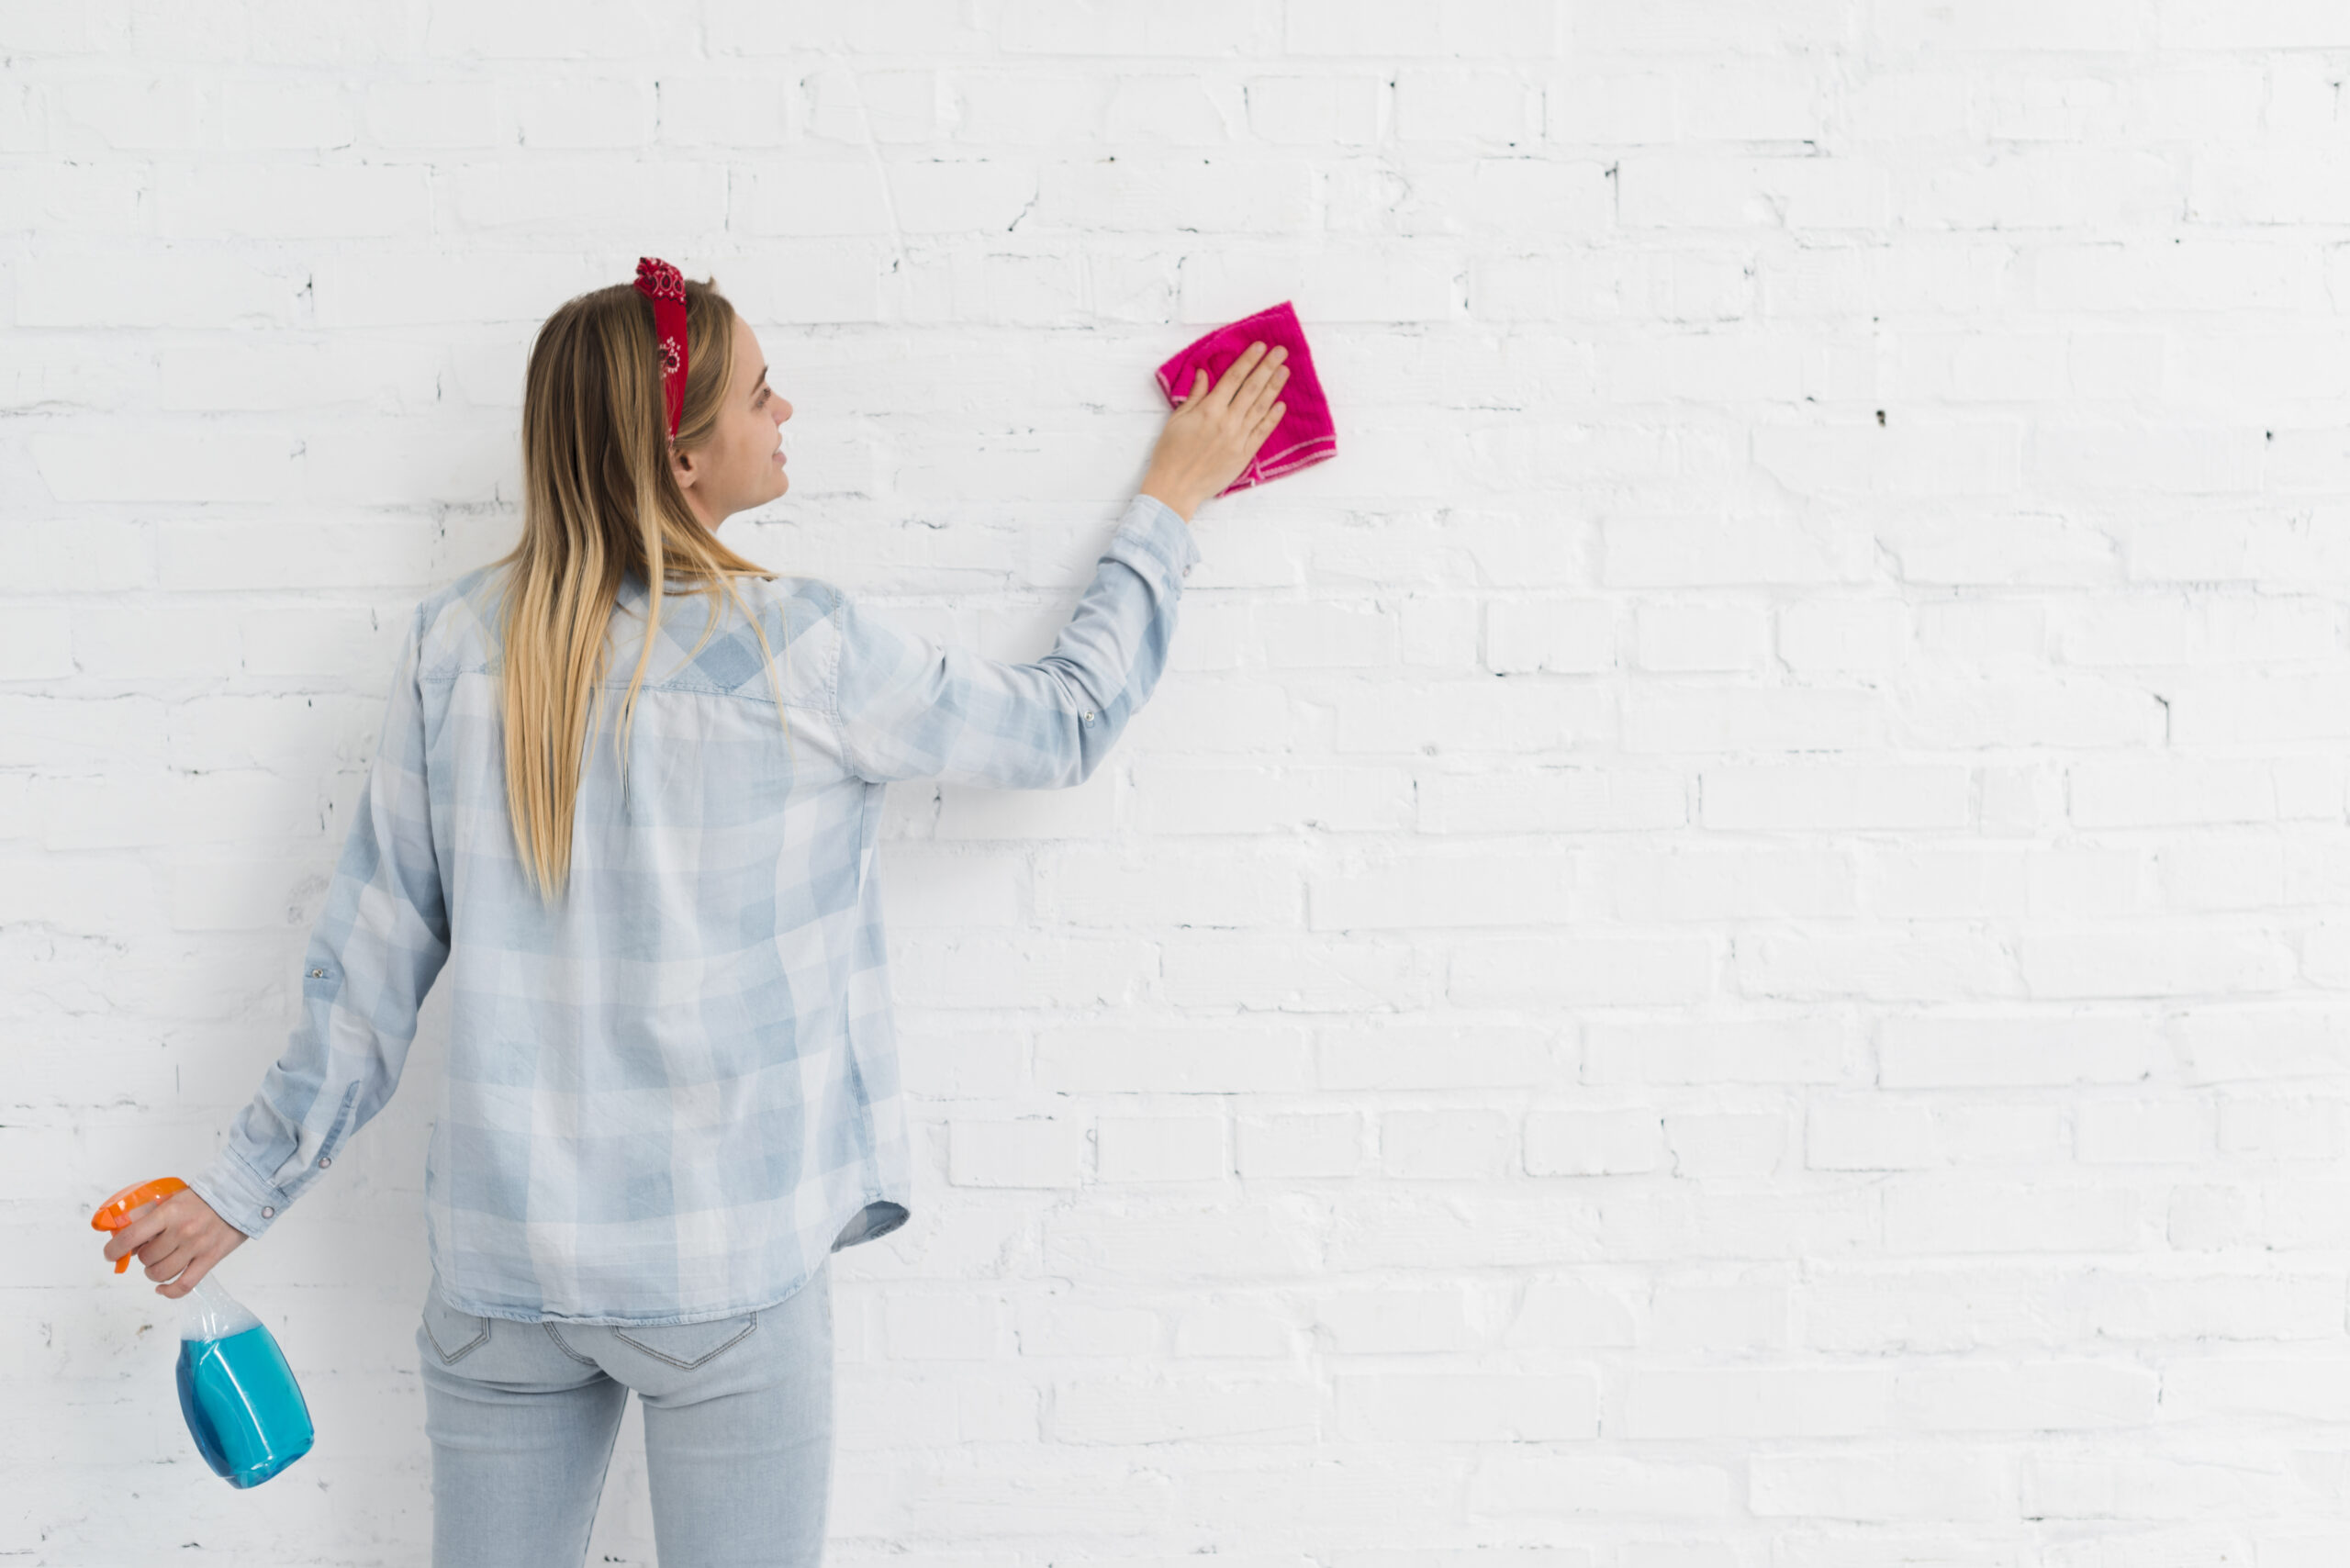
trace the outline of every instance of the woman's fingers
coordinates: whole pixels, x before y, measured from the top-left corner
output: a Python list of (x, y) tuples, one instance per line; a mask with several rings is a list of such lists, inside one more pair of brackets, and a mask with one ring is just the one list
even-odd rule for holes
[(182, 1249), (164, 1260), (160, 1276), (151, 1269), (150, 1277), (159, 1277), (167, 1282), (159, 1285), (158, 1292), (164, 1296), (176, 1299), (191, 1291), (226, 1254), (227, 1249), (209, 1243), (198, 1243)]
[(1259, 368), (1266, 374), (1253, 376), (1236, 399), (1230, 410), (1233, 429), (1236, 434), (1244, 438), (1276, 396), (1287, 378), (1287, 366), (1272, 365), (1269, 361)]
[(1280, 423), (1284, 405), (1276, 402), (1252, 429), (1246, 443), (1246, 460), (1253, 459)]
[(1265, 378), (1263, 382), (1251, 386), (1242, 401), (1237, 405), (1234, 412), (1236, 433), (1245, 440), (1253, 440), (1253, 430), (1273, 400), (1286, 378), (1284, 375), (1275, 374)]
[(172, 1237), (157, 1241), (140, 1255), (147, 1278), (160, 1282), (169, 1281), (185, 1269), (193, 1251), (191, 1245), (183, 1238)]
[(215, 1211), (191, 1190), (185, 1222), (178, 1232), (183, 1245), (176, 1255), (164, 1260), (163, 1265), (173, 1277), (169, 1283), (159, 1286), (159, 1293), (174, 1300), (188, 1294), (207, 1275), (208, 1271), (246, 1239), (245, 1234), (221, 1218)]
[(1259, 342), (1254, 343), (1228, 366), (1212, 396), (1222, 405), (1228, 407), (1245, 401), (1259, 376), (1270, 365), (1278, 364), (1287, 350)]
[(135, 1251), (162, 1231), (165, 1223), (159, 1214), (160, 1204), (151, 1202), (129, 1212), (123, 1226), (112, 1233), (101, 1250), (105, 1258), (111, 1263)]
[(1279, 422), (1286, 405), (1275, 400), (1280, 388), (1289, 376), (1287, 365), (1274, 364), (1270, 357), (1259, 366), (1232, 412), (1231, 439), (1232, 466), (1236, 471), (1254, 457)]
[(1265, 355), (1268, 346), (1259, 341), (1253, 343), (1227, 367), (1212, 395), (1223, 402), (1229, 403), (1237, 396), (1239, 389)]
[(176, 1299), (185, 1295), (198, 1284), (219, 1260), (216, 1257), (198, 1257), (189, 1262), (183, 1272), (172, 1282), (158, 1286), (158, 1294), (171, 1299)]
[(1276, 347), (1261, 357), (1252, 368), (1237, 398), (1251, 409), (1260, 406), (1269, 387), (1277, 384), (1280, 377), (1285, 375), (1286, 349)]
[(141, 1258), (150, 1280), (175, 1282), (179, 1289), (166, 1289), (163, 1294), (184, 1294), (228, 1249), (218, 1234), (192, 1225), (184, 1230), (169, 1233), (151, 1243)]
[(1270, 404), (1289, 377), (1289, 367), (1284, 364), (1275, 367), (1272, 375), (1267, 376), (1258, 390), (1253, 408), (1254, 411), (1259, 412)]

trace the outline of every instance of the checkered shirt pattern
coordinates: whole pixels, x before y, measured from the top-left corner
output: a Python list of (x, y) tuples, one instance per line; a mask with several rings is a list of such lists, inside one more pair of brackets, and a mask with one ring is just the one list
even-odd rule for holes
[(611, 744), (620, 699), (643, 647), (644, 587), (630, 581), (613, 614), (603, 717), (583, 765), (566, 895), (547, 908), (520, 868), (506, 801), (498, 657), (502, 567), (476, 570), (419, 606), (408, 629), (378, 747), (304, 962), (300, 1021), (212, 1163), (190, 1183), (230, 1225), (259, 1237), (307, 1190), (397, 1088), (425, 994), (445, 970), (451, 997), (447, 1068), (424, 1174), (431, 1260), (443, 1293), (461, 1310), (504, 1319), (651, 1325), (732, 1316), (789, 1297), (834, 1249), (894, 1230), (911, 1213), (910, 1163), (892, 1024), (875, 851), (887, 783), (914, 778), (1022, 790), (1074, 786), (1091, 775), (1161, 675), (1194, 544), (1179, 513), (1137, 495), (1050, 652), (1032, 664), (993, 661), (892, 627), (824, 583), (790, 577), (739, 585), (776, 653), (789, 729), (779, 722), (758, 640), (734, 611), (694, 655), (710, 613), (699, 592), (669, 595), (634, 717), (625, 791)]

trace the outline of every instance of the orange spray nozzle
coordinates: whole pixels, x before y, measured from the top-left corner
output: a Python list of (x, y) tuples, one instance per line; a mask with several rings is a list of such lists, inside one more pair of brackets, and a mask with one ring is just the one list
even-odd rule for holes
[[(187, 1184), (176, 1176), (147, 1181), (121, 1190), (103, 1203), (93, 1215), (90, 1222), (93, 1228), (106, 1231), (119, 1230), (128, 1224), (130, 1212), (185, 1189)], [(127, 1254), (116, 1260), (115, 1272), (118, 1275), (127, 1271), (132, 1255)]]

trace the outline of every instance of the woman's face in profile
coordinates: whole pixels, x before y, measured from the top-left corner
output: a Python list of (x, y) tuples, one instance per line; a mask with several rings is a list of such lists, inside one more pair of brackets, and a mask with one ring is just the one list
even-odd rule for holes
[(733, 375), (713, 433), (701, 446), (679, 453), (674, 460), (679, 484), (706, 526), (715, 531), (729, 515), (760, 506), (783, 495), (789, 487), (779, 428), (792, 415), (792, 405), (767, 385), (766, 358), (747, 321), (738, 316), (733, 323)]

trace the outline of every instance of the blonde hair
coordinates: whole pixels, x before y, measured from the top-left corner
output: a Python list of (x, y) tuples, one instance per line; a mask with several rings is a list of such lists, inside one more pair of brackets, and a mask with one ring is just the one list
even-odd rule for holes
[[(651, 302), (629, 284), (585, 293), (563, 304), (540, 329), (528, 361), (522, 417), (523, 527), (519, 544), (494, 565), (511, 567), (504, 589), (502, 704), (508, 804), (520, 864), (551, 905), (567, 886), (578, 785), (588, 746), (602, 716), (609, 624), (625, 575), (637, 575), (647, 588), (643, 646), (624, 696), (613, 745), (625, 789), (629, 734), (671, 578), (699, 584), (710, 609), (697, 656), (719, 625), (724, 604), (743, 607), (733, 579), (775, 575), (722, 545), (693, 512), (672, 470)], [(688, 375), (675, 446), (682, 453), (708, 440), (716, 428), (733, 376), (735, 311), (711, 281), (687, 281)], [(766, 655), (778, 715), (789, 733), (775, 656), (757, 616), (744, 611)]]

